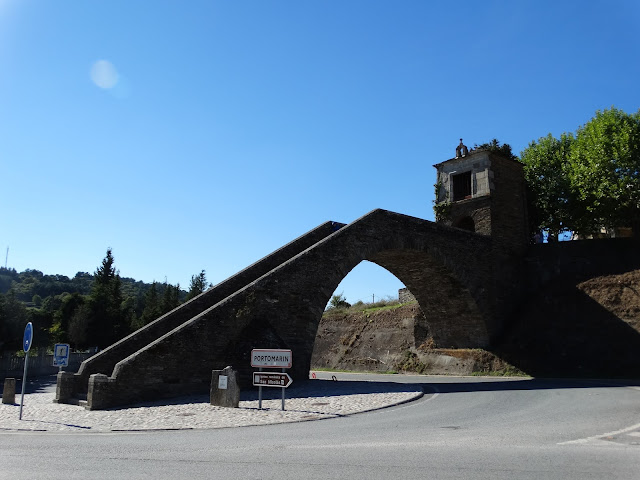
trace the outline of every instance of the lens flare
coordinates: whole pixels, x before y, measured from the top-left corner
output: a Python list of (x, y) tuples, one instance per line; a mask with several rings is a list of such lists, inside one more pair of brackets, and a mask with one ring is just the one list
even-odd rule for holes
[(104, 89), (111, 89), (118, 83), (119, 77), (117, 70), (112, 63), (106, 60), (98, 60), (91, 66), (90, 76), (95, 85)]

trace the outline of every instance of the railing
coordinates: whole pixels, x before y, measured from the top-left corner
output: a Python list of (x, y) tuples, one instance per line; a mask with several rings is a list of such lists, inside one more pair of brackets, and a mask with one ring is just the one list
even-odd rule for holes
[[(59, 371), (59, 367), (53, 365), (53, 354), (42, 354), (36, 355), (29, 355), (28, 376), (54, 375)], [(24, 356), (4, 354), (0, 358), (0, 378), (12, 377), (17, 378), (22, 378), (24, 367)], [(77, 371), (83, 361), (93, 355), (93, 353), (71, 353), (69, 357), (69, 365), (63, 368), (64, 371)]]

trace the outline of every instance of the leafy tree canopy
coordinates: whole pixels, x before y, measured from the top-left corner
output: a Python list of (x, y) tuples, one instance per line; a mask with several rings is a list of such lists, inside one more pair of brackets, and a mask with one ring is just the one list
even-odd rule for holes
[(521, 160), (524, 165), (524, 173), (528, 188), (529, 210), (529, 216), (532, 223), (532, 230), (544, 229), (549, 231), (552, 236), (569, 229), (573, 228), (572, 221), (573, 216), (571, 210), (574, 204), (568, 172), (571, 148), (574, 138), (571, 134), (563, 134), (559, 140), (550, 134), (536, 141), (532, 141), (529, 145), (521, 154)]
[(583, 232), (592, 232), (602, 227), (630, 226), (631, 222), (639, 220), (640, 206), (640, 110), (633, 115), (614, 108), (603, 111), (598, 111), (594, 117), (577, 131), (576, 139), (571, 152), (571, 167), (569, 171), (570, 182), (577, 198), (583, 208), (582, 215), (576, 223), (576, 230)]
[(530, 143), (521, 155), (530, 196), (530, 215), (535, 229), (547, 230), (553, 235), (565, 231), (586, 234), (598, 232), (602, 227), (634, 227), (634, 233), (639, 234), (638, 225), (640, 221), (640, 111), (630, 115), (613, 107), (609, 110), (598, 111), (590, 121), (578, 128), (576, 134), (563, 133), (558, 140), (550, 134)]

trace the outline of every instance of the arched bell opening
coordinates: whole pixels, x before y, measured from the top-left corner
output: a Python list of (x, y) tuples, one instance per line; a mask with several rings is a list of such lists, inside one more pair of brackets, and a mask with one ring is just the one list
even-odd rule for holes
[(473, 232), (475, 232), (475, 223), (473, 219), (469, 216), (465, 216), (453, 222), (452, 226), (465, 230)]

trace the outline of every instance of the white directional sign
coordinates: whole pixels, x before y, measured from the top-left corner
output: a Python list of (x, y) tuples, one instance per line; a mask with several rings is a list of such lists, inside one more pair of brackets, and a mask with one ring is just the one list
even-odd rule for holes
[(291, 377), (287, 373), (265, 372), (253, 372), (253, 386), (260, 386), (275, 387), (286, 388), (291, 385), (292, 381)]
[(292, 364), (292, 351), (283, 349), (253, 349), (251, 353), (251, 367), (276, 368), (291, 368)]

